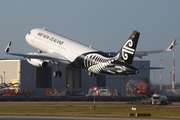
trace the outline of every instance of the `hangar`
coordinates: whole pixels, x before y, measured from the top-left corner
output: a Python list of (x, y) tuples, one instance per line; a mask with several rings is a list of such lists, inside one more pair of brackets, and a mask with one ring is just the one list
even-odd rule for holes
[[(52, 75), (52, 71), (56, 68), (53, 64), (49, 64), (48, 67), (44, 68), (36, 67), (29, 64), (26, 60), (22, 59), (0, 59), (0, 72), (1, 86), (5, 83), (6, 87), (10, 83), (14, 85), (12, 89), (18, 89), (26, 91), (33, 91), (35, 96), (44, 96), (46, 92), (46, 90), (55, 89), (66, 89), (71, 92), (75, 91), (87, 93), (89, 89), (95, 86), (102, 87), (108, 87), (112, 89), (117, 89), (118, 92), (122, 93), (126, 93), (126, 83), (130, 80), (134, 80), (143, 81), (149, 84), (150, 70), (140, 71), (139, 75), (125, 76), (99, 75), (91, 77), (88, 76), (88, 74), (87, 70), (78, 68), (71, 67), (64, 64), (60, 64), (59, 68), (62, 72), (63, 73), (62, 77), (58, 77), (54, 78)], [(150, 65), (150, 61), (144, 61), (140, 60), (142, 61), (135, 61), (133, 62), (133, 66), (144, 66), (149, 67)]]

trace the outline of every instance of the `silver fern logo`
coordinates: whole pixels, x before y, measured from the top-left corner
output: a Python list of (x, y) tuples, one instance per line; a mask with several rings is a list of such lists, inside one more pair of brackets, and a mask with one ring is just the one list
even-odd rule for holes
[(118, 53), (115, 57), (109, 58), (108, 58), (96, 53), (91, 53), (93, 54), (89, 54), (85, 56), (84, 63), (85, 68), (94, 73), (99, 73), (106, 67), (112, 63), (113, 61), (118, 59), (119, 55)]
[[(124, 60), (127, 60), (128, 58), (128, 54), (132, 54), (130, 55), (134, 54), (135, 49), (131, 48), (133, 46), (133, 42), (130, 38), (124, 45), (122, 49), (122, 56)], [(128, 46), (129, 46), (129, 47), (128, 48)]]

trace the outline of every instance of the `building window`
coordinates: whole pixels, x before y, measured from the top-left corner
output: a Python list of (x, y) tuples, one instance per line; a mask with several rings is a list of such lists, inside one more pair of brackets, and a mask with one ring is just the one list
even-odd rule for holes
[(52, 71), (51, 67), (42, 68), (38, 67), (36, 67), (36, 88), (52, 88)]
[(66, 79), (66, 87), (69, 88), (81, 88), (81, 69), (79, 68), (75, 68), (68, 66), (66, 68), (66, 74), (67, 72), (66, 76), (67, 74)]

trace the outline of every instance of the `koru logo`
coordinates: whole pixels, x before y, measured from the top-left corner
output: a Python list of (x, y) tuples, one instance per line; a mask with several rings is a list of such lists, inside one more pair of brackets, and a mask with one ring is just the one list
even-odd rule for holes
[(128, 54), (129, 54), (133, 55), (135, 50), (136, 49), (130, 48), (133, 46), (133, 42), (130, 38), (124, 45), (122, 49), (122, 56), (124, 60), (127, 60), (128, 58)]

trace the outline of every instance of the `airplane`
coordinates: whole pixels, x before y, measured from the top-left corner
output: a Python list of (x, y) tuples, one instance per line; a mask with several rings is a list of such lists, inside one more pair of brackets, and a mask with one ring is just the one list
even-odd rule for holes
[[(5, 53), (7, 54), (24, 57), (31, 64), (38, 67), (46, 67), (48, 66), (48, 62), (55, 64), (57, 70), (53, 71), (53, 76), (56, 77), (61, 77), (62, 73), (59, 69), (59, 65), (60, 63), (64, 63), (70, 66), (81, 68), (88, 70), (88, 74), (89, 76), (93, 76), (98, 74), (113, 75), (131, 75), (138, 74), (139, 70), (146, 69), (162, 69), (158, 67), (148, 67), (150, 68), (142, 67), (136, 67), (132, 66), (133, 59), (135, 54), (138, 41), (140, 34), (138, 31), (133, 31), (133, 32), (122, 47), (117, 54), (113, 56), (106, 53), (85, 45), (83, 44), (63, 36), (48, 30), (39, 28), (35, 28), (30, 31), (30, 32), (26, 34), (25, 38), (28, 44), (38, 50), (38, 53), (11, 53), (9, 52), (11, 44), (11, 40), (5, 49)], [(169, 51), (175, 45), (171, 45), (171, 47), (166, 51)], [(142, 56), (146, 54), (141, 54)], [(157, 52), (161, 52), (163, 51), (159, 51)]]

